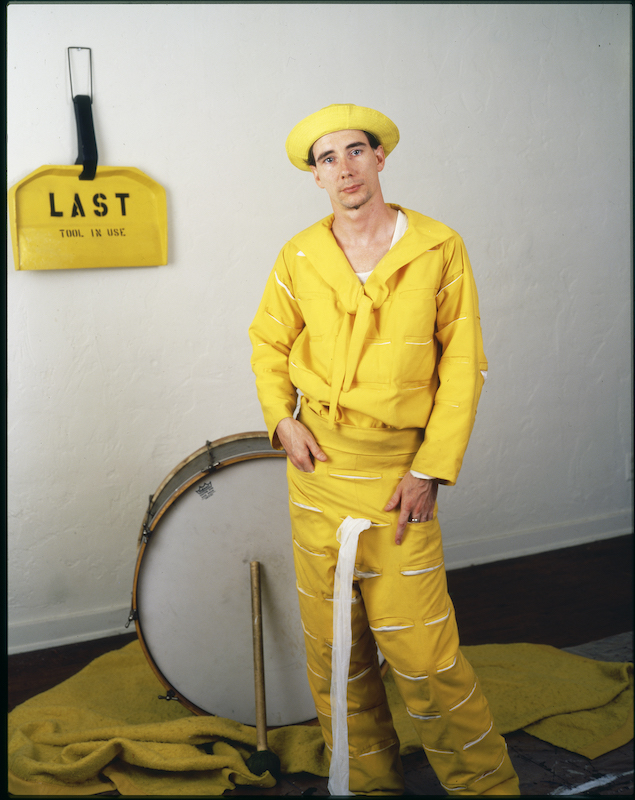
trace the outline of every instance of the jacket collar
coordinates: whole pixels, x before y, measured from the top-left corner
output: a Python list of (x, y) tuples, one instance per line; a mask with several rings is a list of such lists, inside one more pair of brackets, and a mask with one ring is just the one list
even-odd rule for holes
[(330, 215), (299, 234), (291, 240), (315, 267), (323, 278), (336, 292), (349, 314), (354, 314), (363, 296), (370, 296), (374, 308), (378, 308), (388, 296), (387, 280), (398, 270), (425, 252), (439, 245), (452, 235), (453, 231), (443, 224), (412, 210), (403, 208), (396, 204), (390, 204), (393, 208), (403, 211), (408, 219), (408, 228), (403, 236), (380, 261), (363, 287), (331, 232), (334, 215)]

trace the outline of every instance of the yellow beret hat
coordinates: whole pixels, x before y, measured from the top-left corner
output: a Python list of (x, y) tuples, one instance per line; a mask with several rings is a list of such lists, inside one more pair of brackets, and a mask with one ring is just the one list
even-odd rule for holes
[(387, 117), (374, 109), (348, 104), (335, 104), (326, 107), (304, 119), (295, 126), (289, 135), (285, 145), (288, 157), (294, 166), (305, 171), (310, 171), (310, 167), (306, 162), (311, 147), (318, 139), (327, 134), (342, 130), (362, 130), (373, 134), (382, 145), (386, 156), (394, 149), (399, 140), (399, 131), (395, 124)]

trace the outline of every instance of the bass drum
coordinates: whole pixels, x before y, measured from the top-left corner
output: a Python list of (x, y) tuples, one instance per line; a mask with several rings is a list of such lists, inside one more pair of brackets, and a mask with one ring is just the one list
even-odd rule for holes
[(272, 450), (266, 433), (256, 431), (216, 440), (189, 456), (166, 478), (151, 498), (142, 527), (133, 590), (132, 612), (141, 646), (154, 672), (167, 690), (166, 698), (176, 698), (196, 714), (213, 714), (251, 725), (256, 725), (251, 606), (250, 561), (260, 561), (267, 721), (272, 726), (295, 724), (315, 718), (315, 710), (306, 675), (306, 659), (293, 564), (285, 452)]

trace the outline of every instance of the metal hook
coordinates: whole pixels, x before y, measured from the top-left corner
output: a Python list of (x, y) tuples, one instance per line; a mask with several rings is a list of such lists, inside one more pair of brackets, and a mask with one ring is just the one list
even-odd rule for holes
[(93, 86), (92, 63), (92, 52), (91, 48), (83, 47), (69, 47), (67, 50), (71, 96), (73, 100), (75, 96), (73, 88), (73, 65), (71, 59), (71, 52), (87, 52), (88, 58), (88, 69), (87, 73), (88, 77), (88, 91), (80, 91), (78, 95), (88, 95), (92, 104), (93, 98)]

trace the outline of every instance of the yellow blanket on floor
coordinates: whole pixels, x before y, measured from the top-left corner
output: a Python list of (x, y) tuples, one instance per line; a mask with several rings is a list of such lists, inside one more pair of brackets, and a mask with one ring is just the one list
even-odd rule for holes
[[(86, 795), (117, 789), (123, 795), (219, 795), (236, 784), (270, 787), (276, 784), (268, 772), (262, 777), (251, 774), (244, 763), (257, 745), (255, 728), (217, 717), (195, 716), (177, 702), (158, 701), (157, 695), (165, 691), (149, 667), (137, 640), (121, 649), (101, 656), (72, 678), (16, 707), (9, 715), (9, 792), (18, 795)], [(478, 675), (501, 733), (522, 729), (550, 743), (593, 758), (631, 741), (633, 721), (633, 685), (632, 664), (593, 661), (543, 645), (513, 644), (461, 648)], [(318, 727), (296, 725), (270, 730), (267, 746), (279, 756), (283, 773), (307, 772), (324, 777), (328, 772), (322, 736)], [(389, 675), (386, 683), (403, 754), (420, 749), (411, 724)]]

